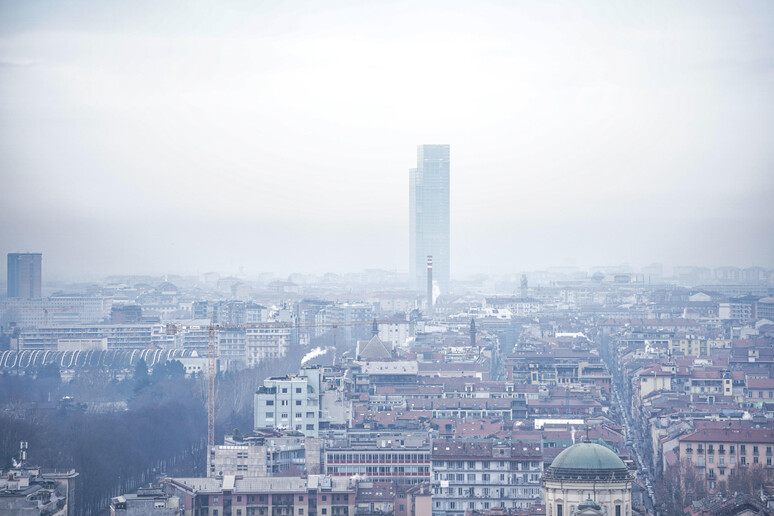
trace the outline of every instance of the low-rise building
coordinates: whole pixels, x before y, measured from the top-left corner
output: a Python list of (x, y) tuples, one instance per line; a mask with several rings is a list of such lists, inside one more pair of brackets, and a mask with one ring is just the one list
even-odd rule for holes
[(166, 478), (163, 482), (166, 492), (180, 497), (184, 508), (182, 516), (350, 516), (355, 515), (356, 485), (353, 479), (317, 475), (284, 477), (240, 478), (231, 475), (227, 475), (220, 478)]
[(110, 516), (183, 516), (183, 509), (180, 504), (180, 498), (176, 496), (169, 496), (159, 487), (154, 487), (151, 486), (138, 489), (136, 493), (130, 494), (126, 494), (111, 498), (110, 505)]

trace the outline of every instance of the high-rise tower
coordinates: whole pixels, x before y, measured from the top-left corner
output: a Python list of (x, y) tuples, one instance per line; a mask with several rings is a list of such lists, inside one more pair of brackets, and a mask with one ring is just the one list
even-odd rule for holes
[(433, 256), (433, 276), (439, 287), (441, 293), (448, 293), (450, 272), (450, 172), (449, 145), (419, 145), (417, 152), (417, 167), (410, 170), (410, 280), (412, 288), (421, 291), (427, 283), (425, 264), (427, 256)]
[(7, 296), (10, 298), (19, 298), (24, 299), (37, 298), (41, 298), (41, 271), (42, 253), (9, 253), (7, 256)]

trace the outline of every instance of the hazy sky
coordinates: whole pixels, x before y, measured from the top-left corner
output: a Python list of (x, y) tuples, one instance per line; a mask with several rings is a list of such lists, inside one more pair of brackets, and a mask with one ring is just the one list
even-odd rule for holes
[(408, 169), (415, 164), (417, 143), (451, 144), (452, 273), (511, 272), (562, 264), (725, 264), (774, 266), (774, 1), (696, 2), (398, 1), (383, 2), (141, 1), (24, 1), (0, 2), (0, 252), (43, 251), (45, 274), (79, 276), (112, 272), (276, 271), (280, 273), (360, 270), (367, 267), (408, 270)]

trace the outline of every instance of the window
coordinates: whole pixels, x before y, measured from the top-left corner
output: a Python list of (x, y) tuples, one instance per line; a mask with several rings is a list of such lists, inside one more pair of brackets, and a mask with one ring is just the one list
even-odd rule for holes
[(267, 406), (273, 406), (274, 404), (274, 400), (267, 400), (266, 403)]
[(301, 406), (302, 402), (301, 400), (296, 400), (295, 402), (296, 406)]
[(236, 511), (236, 515), (238, 516), (242, 516), (242, 511), (241, 509), (237, 509)]
[(281, 392), (283, 393), (287, 393), (288, 391), (288, 389), (286, 388), (282, 388)]
[(326, 513), (327, 515), (327, 510), (326, 508), (322, 508), (321, 510), (321, 514), (325, 515)]
[(274, 415), (273, 412), (266, 412), (265, 417), (267, 419), (274, 419)]
[(618, 505), (618, 503), (615, 507), (615, 516), (621, 516), (621, 505)]
[(304, 510), (303, 508), (299, 508), (299, 515), (303, 515), (304, 514)]
[(237, 502), (241, 502), (242, 501), (242, 497), (241, 496), (237, 496)]
[(556, 507), (556, 516), (563, 516), (563, 508), (562, 504), (557, 504)]

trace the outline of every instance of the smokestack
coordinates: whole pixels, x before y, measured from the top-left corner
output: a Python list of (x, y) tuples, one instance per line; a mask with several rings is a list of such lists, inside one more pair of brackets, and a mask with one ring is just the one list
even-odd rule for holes
[(429, 316), (433, 316), (433, 291), (432, 268), (432, 257), (430, 254), (427, 258), (427, 311)]

